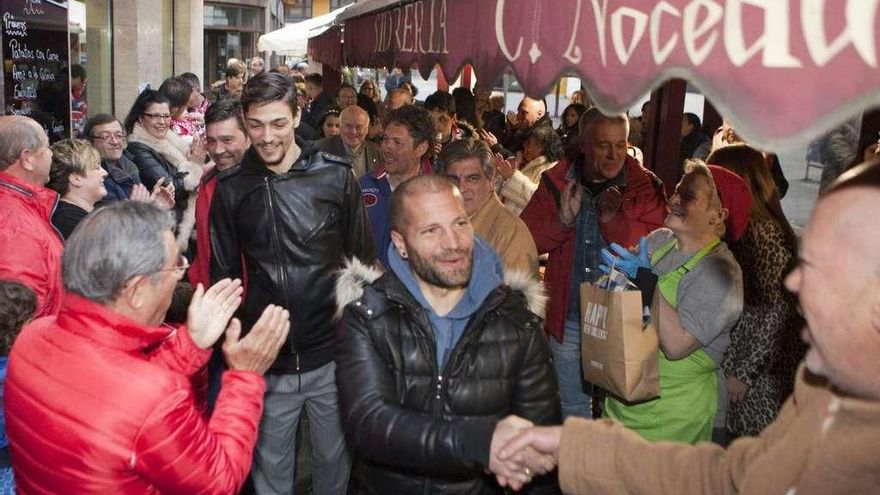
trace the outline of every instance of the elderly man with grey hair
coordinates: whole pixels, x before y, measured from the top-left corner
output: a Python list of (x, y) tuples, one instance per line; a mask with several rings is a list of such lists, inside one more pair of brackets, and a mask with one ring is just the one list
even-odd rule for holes
[(360, 177), (377, 169), (384, 160), (380, 147), (374, 143), (366, 140), (371, 123), (368, 113), (362, 108), (356, 105), (351, 105), (342, 110), (340, 117), (340, 134), (336, 136), (331, 136), (324, 138), (317, 142), (317, 149), (347, 159), (351, 165), (356, 177)]
[[(263, 405), (264, 381), (262, 376), (286, 339), (290, 315), (280, 307), (269, 305), (247, 336), (241, 339), (241, 324), (231, 317), (241, 301), (241, 281), (224, 279), (206, 290), (199, 284), (189, 306), (187, 324), (177, 329), (162, 325), (176, 284), (188, 268), (174, 241), (172, 217), (157, 207), (143, 202), (121, 201), (100, 209), (87, 216), (70, 238), (62, 260), (65, 294), (58, 317), (37, 319), (21, 334), (12, 352), (5, 389), (6, 417), (17, 486), (25, 493), (237, 493), (249, 471)], [(229, 370), (223, 375), (223, 387), (212, 416), (207, 419), (191, 384), (193, 377), (206, 365), (212, 345), (225, 333), (223, 351)]]
[(663, 224), (666, 214), (666, 197), (661, 181), (627, 153), (628, 119), (625, 114), (606, 116), (594, 107), (583, 113), (579, 123), (580, 155), (560, 161), (557, 165), (543, 174), (537, 190), (520, 216), (530, 229), (539, 253), (549, 253), (545, 277), (551, 296), (544, 330), (551, 336), (550, 343), (560, 387), (563, 416), (591, 417), (590, 386), (582, 381), (579, 319), (580, 315), (578, 292), (581, 282), (595, 282), (599, 275), (600, 249), (611, 243), (632, 247), (643, 237)]
[(537, 279), (538, 273), (538, 255), (534, 240), (526, 224), (514, 213), (503, 205), (495, 190), (496, 177), (492, 151), (487, 144), (477, 139), (467, 138), (450, 142), (445, 146), (434, 164), (433, 173), (448, 178), (461, 192), (465, 209), (474, 228), (474, 233), (484, 239), (497, 253), (503, 261), (505, 271), (519, 271)]
[(34, 291), (38, 299), (35, 317), (57, 314), (61, 301), (61, 274), (60, 261), (63, 243), (60, 235), (49, 221), (58, 201), (58, 194), (46, 187), (53, 158), (46, 132), (35, 120), (20, 116), (1, 116), (0, 121), (0, 219), (0, 274), (0, 278), (15, 280), (22, 283)]

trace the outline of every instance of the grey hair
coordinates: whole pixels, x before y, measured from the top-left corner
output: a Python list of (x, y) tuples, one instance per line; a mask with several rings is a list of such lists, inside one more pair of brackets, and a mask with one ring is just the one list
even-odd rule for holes
[(477, 159), (480, 164), (481, 170), (486, 177), (491, 178), (494, 176), (495, 170), (492, 151), (486, 143), (480, 140), (471, 138), (464, 138), (450, 143), (444, 147), (433, 165), (432, 173), (446, 177), (449, 166), (462, 160), (473, 159)]
[(579, 120), (579, 135), (582, 136), (591, 129), (590, 128), (596, 124), (604, 122), (624, 125), (626, 129), (626, 135), (629, 135), (629, 117), (624, 113), (613, 115), (606, 115), (595, 106), (590, 108), (582, 114)]
[(0, 117), (0, 171), (4, 171), (17, 161), (25, 150), (36, 151), (47, 144), (45, 133), (36, 121), (29, 118), (18, 116)]
[(163, 233), (174, 229), (174, 220), (169, 213), (152, 204), (138, 201), (120, 201), (96, 210), (82, 220), (68, 240), (62, 258), (62, 278), (66, 290), (99, 303), (106, 303), (114, 300), (125, 283), (134, 276), (156, 274), (165, 264), (169, 255)]

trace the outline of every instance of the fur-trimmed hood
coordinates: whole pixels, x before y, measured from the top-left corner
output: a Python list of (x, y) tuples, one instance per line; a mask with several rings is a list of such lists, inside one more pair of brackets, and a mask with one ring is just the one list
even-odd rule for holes
[[(373, 283), (383, 275), (384, 271), (376, 266), (366, 264), (356, 258), (346, 259), (346, 266), (340, 270), (336, 284), (336, 300), (337, 308), (335, 314), (335, 319), (339, 320), (344, 309), (347, 305), (360, 299), (363, 295), (365, 286)], [(543, 284), (526, 273), (517, 271), (506, 271), (504, 277), (504, 284), (523, 295), (528, 305), (529, 310), (542, 318), (544, 317), (547, 299)]]
[(189, 191), (194, 191), (200, 182), (204, 169), (203, 165), (188, 160), (186, 156), (188, 145), (169, 128), (164, 139), (157, 139), (146, 131), (140, 123), (136, 121), (132, 132), (128, 138), (132, 142), (138, 142), (147, 145), (162, 155), (180, 171), (187, 172), (183, 180), (185, 188)]

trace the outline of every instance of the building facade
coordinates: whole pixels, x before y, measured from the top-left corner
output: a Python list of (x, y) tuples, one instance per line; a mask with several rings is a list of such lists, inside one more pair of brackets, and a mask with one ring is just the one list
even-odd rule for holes
[(203, 0), (73, 0), (69, 2), (70, 65), (81, 65), (87, 73), (86, 93), (88, 105), (88, 114), (111, 113), (122, 119), (141, 90), (148, 85), (156, 89), (166, 77), (176, 74), (192, 71), (201, 77), (203, 69)]
[[(283, 0), (247, 0), (243, 1), (205, 0), (204, 5), (204, 72), (207, 85), (208, 84), (223, 78), (226, 62), (230, 57), (246, 61), (257, 55), (257, 42), (260, 35), (283, 27), (285, 6)], [(268, 59), (267, 64), (272, 65)]]

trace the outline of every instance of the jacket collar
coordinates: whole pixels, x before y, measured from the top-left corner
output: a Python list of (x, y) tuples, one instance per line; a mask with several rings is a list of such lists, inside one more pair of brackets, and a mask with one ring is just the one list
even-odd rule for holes
[(58, 201), (58, 193), (45, 187), (32, 185), (21, 180), (5, 172), (0, 172), (0, 187), (21, 198), (21, 200), (37, 210), (41, 217), (46, 219), (49, 222), (56, 206)]
[(75, 294), (65, 292), (60, 312), (56, 318), (59, 326), (73, 333), (107, 347), (131, 352), (138, 351), (148, 351), (173, 334), (174, 330), (167, 327), (145, 327), (127, 317), (120, 314), (107, 307)]
[(252, 144), (245, 154), (240, 165), (242, 170), (246, 170), (261, 176), (276, 175), (283, 175), (295, 170), (301, 171), (306, 170), (310, 167), (312, 159), (318, 153), (311, 154), (307, 153), (305, 148), (301, 147), (301, 153), (299, 157), (285, 174), (276, 174), (267, 167), (256, 151)]

